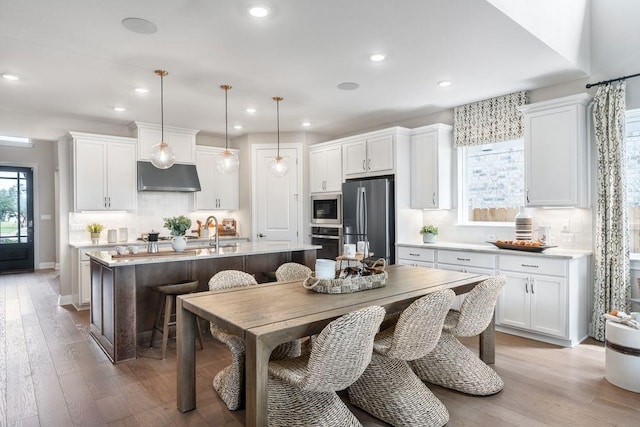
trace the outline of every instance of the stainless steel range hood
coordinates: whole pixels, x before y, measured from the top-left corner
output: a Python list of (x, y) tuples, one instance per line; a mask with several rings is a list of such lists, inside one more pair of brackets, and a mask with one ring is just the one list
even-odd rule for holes
[(159, 169), (153, 166), (150, 162), (138, 161), (137, 166), (138, 191), (157, 191), (180, 192), (192, 192), (201, 191), (200, 183), (195, 165), (187, 164), (175, 164), (171, 167), (167, 169)]

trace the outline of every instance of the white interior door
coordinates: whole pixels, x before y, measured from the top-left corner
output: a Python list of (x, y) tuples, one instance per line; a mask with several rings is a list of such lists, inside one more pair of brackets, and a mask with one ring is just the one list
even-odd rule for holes
[(276, 148), (255, 147), (254, 160), (255, 169), (253, 189), (254, 211), (254, 241), (288, 241), (297, 243), (302, 234), (299, 229), (302, 209), (300, 192), (302, 191), (301, 173), (298, 167), (298, 158), (302, 147), (286, 148), (280, 146), (280, 154), (288, 164), (288, 172), (285, 176), (279, 177), (273, 176), (269, 170), (269, 164), (276, 155)]

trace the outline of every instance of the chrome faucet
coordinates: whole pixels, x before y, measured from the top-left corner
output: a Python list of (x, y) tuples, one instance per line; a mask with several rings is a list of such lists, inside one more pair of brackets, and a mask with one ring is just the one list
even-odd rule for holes
[(212, 245), (211, 238), (211, 233), (209, 233), (209, 246), (214, 246), (217, 250), (219, 246), (218, 225), (218, 221), (216, 217), (212, 215), (208, 217), (207, 218), (204, 226), (208, 231), (211, 220), (213, 220), (214, 224), (215, 232), (215, 240), (213, 244)]

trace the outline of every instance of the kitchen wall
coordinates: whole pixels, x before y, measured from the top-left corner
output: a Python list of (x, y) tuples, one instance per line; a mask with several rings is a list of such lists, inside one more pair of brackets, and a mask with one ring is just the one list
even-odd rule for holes
[(26, 147), (0, 146), (0, 165), (30, 167), (34, 168), (34, 234), (35, 252), (34, 256), (35, 268), (53, 268), (56, 261), (56, 236), (54, 172), (55, 142), (40, 140), (33, 140), (33, 147)]

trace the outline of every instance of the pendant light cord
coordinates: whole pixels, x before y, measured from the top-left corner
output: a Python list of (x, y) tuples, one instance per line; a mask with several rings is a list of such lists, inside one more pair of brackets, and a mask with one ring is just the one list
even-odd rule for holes
[(228, 109), (227, 98), (228, 88), (226, 87), (224, 88), (225, 92), (225, 150), (228, 151)]
[(279, 159), (279, 149), (280, 137), (279, 118), (279, 102), (280, 100), (278, 98), (277, 103), (277, 156)]

